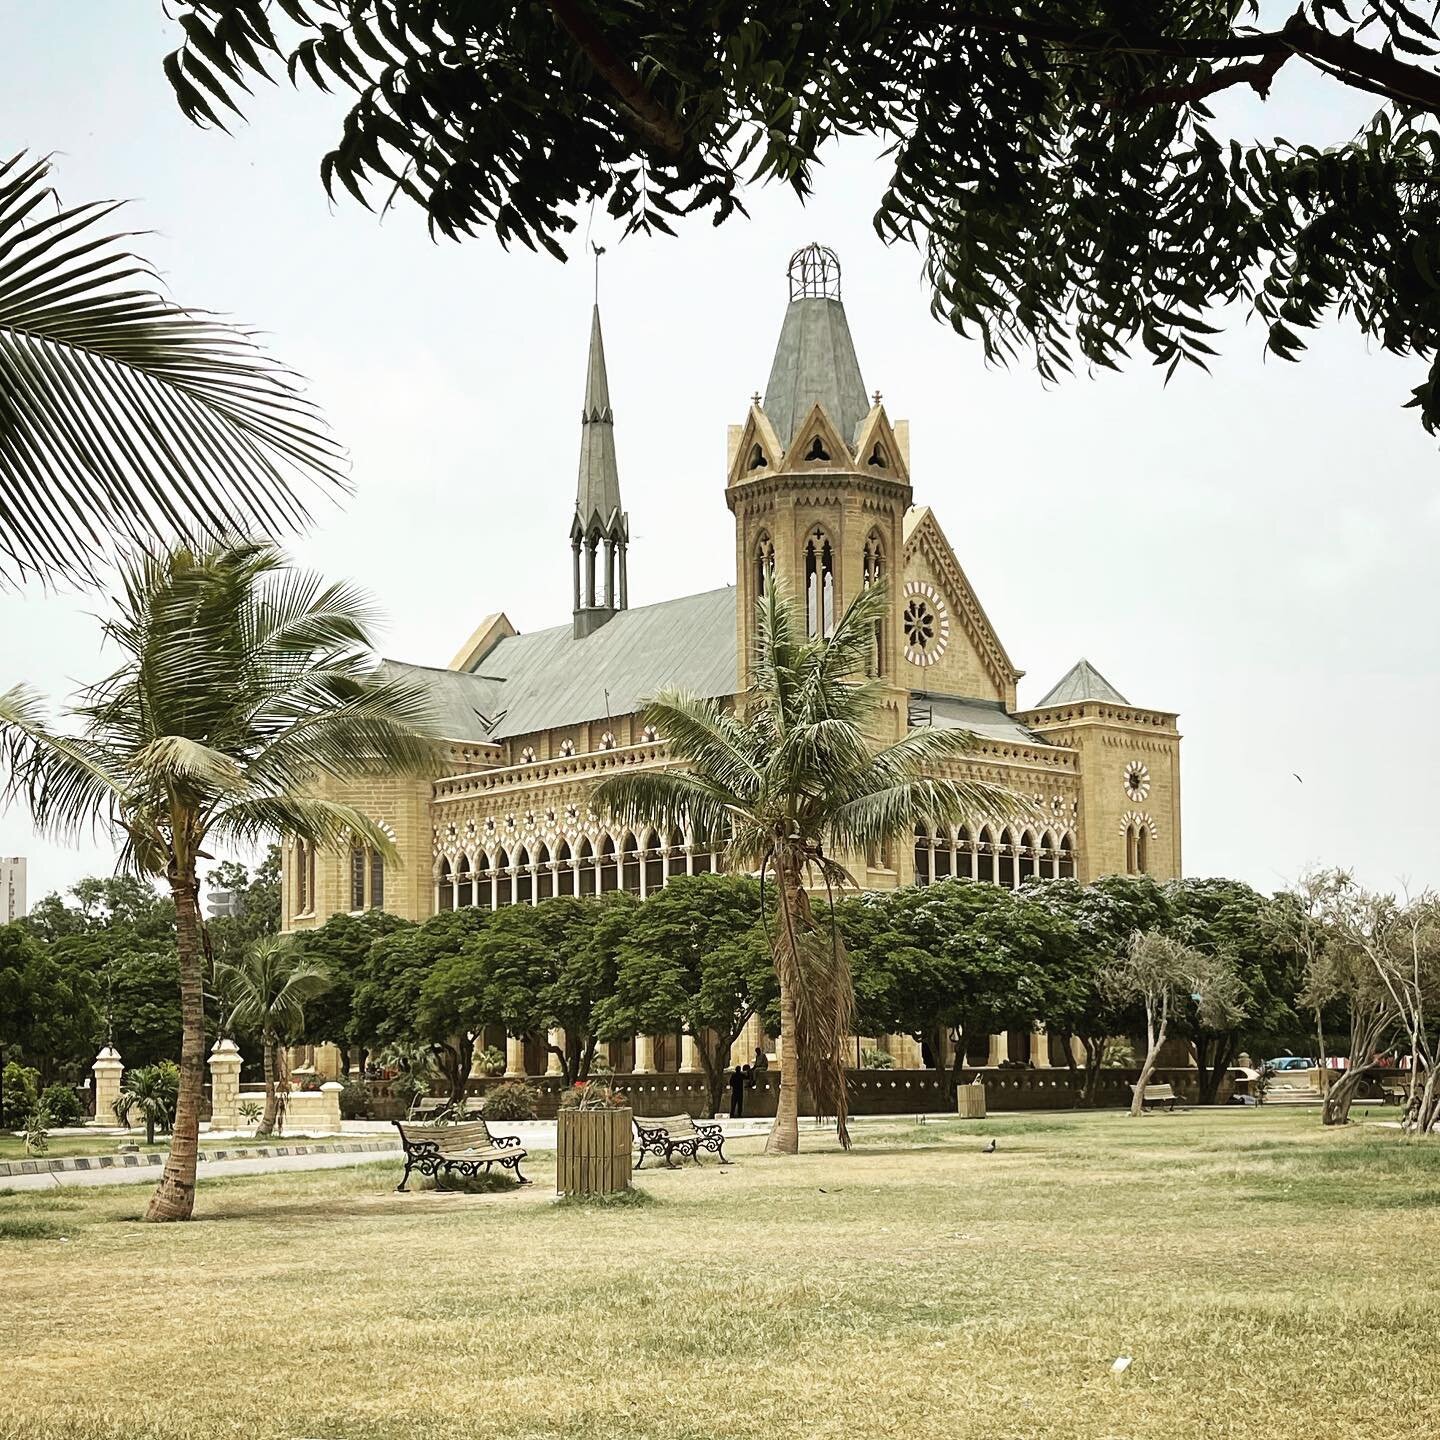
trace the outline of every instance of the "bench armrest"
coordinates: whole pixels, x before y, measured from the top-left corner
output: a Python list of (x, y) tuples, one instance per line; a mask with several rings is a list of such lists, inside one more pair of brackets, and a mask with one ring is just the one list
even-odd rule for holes
[(499, 1136), (491, 1132), (491, 1140), (495, 1148), (508, 1148), (519, 1147), (521, 1143), (520, 1137), (515, 1135)]

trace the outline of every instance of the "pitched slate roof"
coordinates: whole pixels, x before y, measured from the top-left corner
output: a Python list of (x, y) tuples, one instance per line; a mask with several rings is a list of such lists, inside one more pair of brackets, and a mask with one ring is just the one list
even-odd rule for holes
[(1034, 708), (1038, 709), (1058, 705), (1071, 704), (1091, 700), (1128, 705), (1128, 700), (1086, 660), (1082, 657)]
[(803, 296), (789, 301), (765, 393), (763, 408), (782, 444), (788, 449), (813, 405), (820, 402), (846, 442), (854, 445), (860, 424), (871, 410), (844, 308), (840, 300), (817, 296)]
[(915, 693), (911, 700), (912, 714), (929, 709), (931, 726), (941, 729), (959, 728), (969, 730), (983, 738), (1032, 745), (1050, 743), (1012, 717), (999, 702), (970, 697), (960, 697)]
[(674, 687), (717, 699), (738, 690), (735, 589), (724, 588), (619, 612), (602, 628), (577, 640), (572, 624), (504, 638), (476, 663), (474, 673), (438, 670), (386, 660), (387, 673), (418, 681), (429, 689), (447, 738), (458, 741), (499, 741), (516, 735), (634, 713), (661, 688)]

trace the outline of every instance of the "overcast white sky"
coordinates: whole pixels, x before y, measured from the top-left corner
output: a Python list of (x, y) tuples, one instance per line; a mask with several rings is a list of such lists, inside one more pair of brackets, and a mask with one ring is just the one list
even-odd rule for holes
[[(1047, 391), (1028, 370), (987, 371), (979, 349), (931, 321), (916, 252), (882, 247), (869, 223), (885, 176), (871, 146), (836, 151), (807, 207), (780, 190), (750, 195), (754, 218), (621, 245), (601, 215), (593, 237), (607, 246), (601, 295), (625, 502), (632, 520), (631, 597), (634, 605), (733, 581), (733, 530), (723, 499), (726, 430), (765, 381), (786, 298), (784, 262), (797, 245), (819, 238), (842, 257), (845, 299), (867, 387), (882, 389), (891, 417), (911, 419), (915, 500), (934, 507), (1011, 655), (1026, 672), (1020, 703), (1033, 703), (1078, 656), (1085, 655), (1134, 702), (1181, 712), (1185, 869), (1278, 888), (1311, 862), (1354, 864), (1372, 884), (1440, 880), (1439, 781), (1426, 753), (1427, 717), (1440, 712), (1434, 552), (1440, 533), (1440, 454), (1402, 404), (1423, 366), (1371, 352), (1348, 326), (1326, 331), (1301, 367), (1263, 360), (1258, 328), (1235, 328), (1214, 375), (1182, 374), (1167, 388), (1148, 366)], [(157, 0), (0, 0), (0, 151), (53, 151), (64, 200), (133, 196), (128, 224), (158, 232), (142, 242), (181, 302), (219, 309), (269, 333), (273, 351), (306, 374), (352, 457), (357, 496), (296, 547), (304, 562), (369, 586), (390, 616), (386, 653), (443, 666), (483, 614), (503, 608), (522, 630), (558, 623), (569, 614), (569, 546), (591, 266), (502, 251), (491, 239), (434, 244), (408, 209), (380, 222), (351, 202), (326, 203), (317, 164), (338, 132), (345, 98), (266, 88), (237, 136), (201, 132), (181, 119), (160, 68), (176, 37)], [(0, 595), (0, 688), (20, 679), (58, 696), (102, 672), (93, 619), (99, 596)], [(1331, 83), (1284, 72), (1271, 105), (1240, 99), (1225, 113), (1237, 132), (1340, 141), (1369, 108)], [(108, 848), (63, 849), (34, 836), (26, 814), (0, 814), (0, 853), (29, 855), (31, 899), (112, 865)]]

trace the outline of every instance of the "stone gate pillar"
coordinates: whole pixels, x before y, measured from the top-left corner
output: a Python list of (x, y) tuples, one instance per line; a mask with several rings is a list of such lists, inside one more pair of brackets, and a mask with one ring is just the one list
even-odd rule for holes
[(695, 1037), (686, 1031), (681, 1037), (681, 1052), (679, 1068), (681, 1073), (693, 1073), (698, 1072), (702, 1069), (697, 1043)]
[(215, 1044), (208, 1062), (211, 1078), (212, 1116), (211, 1129), (235, 1129), (241, 1124), (238, 1109), (239, 1084), (242, 1061), (240, 1053), (234, 1041), (224, 1037)]
[(107, 1044), (99, 1053), (91, 1066), (95, 1084), (95, 1125), (118, 1125), (113, 1106), (121, 1090), (124, 1067), (120, 1056), (113, 1046)]
[[(546, 1072), (546, 1076), (560, 1076), (564, 1073), (560, 1056), (552, 1051), (548, 1055), (548, 1062)], [(549, 1030), (547, 1040), (548, 1045), (563, 1049), (566, 1043), (565, 1031), (560, 1027), (554, 1027)]]
[(634, 1062), (632, 1068), (633, 1073), (649, 1073), (654, 1071), (654, 1059), (653, 1036), (649, 1034), (636, 1034), (635, 1040)]

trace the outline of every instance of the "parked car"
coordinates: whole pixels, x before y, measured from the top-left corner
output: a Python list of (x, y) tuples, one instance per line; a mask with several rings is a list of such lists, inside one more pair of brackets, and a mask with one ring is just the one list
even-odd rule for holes
[(1315, 1068), (1316, 1062), (1313, 1058), (1294, 1056), (1282, 1056), (1265, 1061), (1265, 1065), (1269, 1069), (1277, 1072), (1282, 1071), (1301, 1070)]

